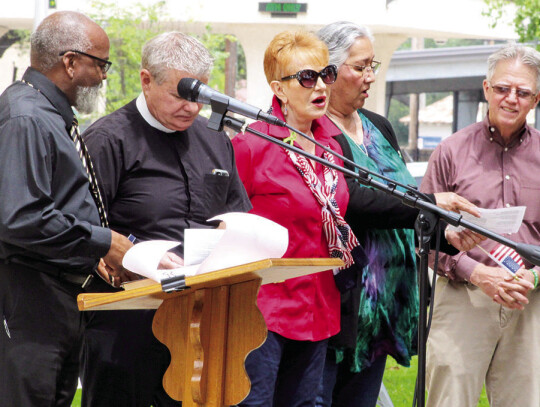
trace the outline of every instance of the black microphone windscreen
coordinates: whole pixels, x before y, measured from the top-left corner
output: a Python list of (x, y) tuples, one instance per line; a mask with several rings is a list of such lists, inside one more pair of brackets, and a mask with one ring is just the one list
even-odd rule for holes
[(190, 101), (195, 102), (198, 95), (198, 91), (197, 91), (200, 86), (202, 82), (196, 79), (192, 78), (182, 78), (179, 82), (177, 86), (178, 95), (183, 98)]

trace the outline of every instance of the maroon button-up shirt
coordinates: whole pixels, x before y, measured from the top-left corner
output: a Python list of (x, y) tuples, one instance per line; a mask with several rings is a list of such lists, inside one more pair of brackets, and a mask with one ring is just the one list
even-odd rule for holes
[[(451, 191), (463, 196), (479, 207), (492, 209), (516, 206), (527, 206), (522, 225), (517, 233), (507, 235), (508, 238), (518, 242), (540, 245), (540, 131), (526, 125), (514, 136), (509, 144), (505, 144), (500, 134), (489, 122), (487, 116), (483, 121), (466, 127), (440, 143), (431, 156), (426, 173), (421, 186), (421, 191), (431, 193)], [(481, 249), (476, 248), (468, 252), (452, 256), (442, 254), (438, 272), (452, 279), (468, 280), (475, 266), (480, 263), (490, 266), (497, 266)], [(498, 243), (488, 239), (481, 244), (489, 253)], [(532, 265), (525, 262), (527, 268)]]

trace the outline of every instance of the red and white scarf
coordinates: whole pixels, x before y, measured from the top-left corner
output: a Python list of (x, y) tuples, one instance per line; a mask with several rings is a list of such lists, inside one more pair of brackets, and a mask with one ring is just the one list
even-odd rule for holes
[[(325, 182), (323, 184), (316, 175), (312, 167), (305, 157), (286, 149), (288, 155), (301, 176), (321, 207), (323, 229), (328, 242), (330, 257), (343, 259), (345, 265), (343, 269), (352, 266), (354, 262), (351, 252), (355, 247), (359, 246), (359, 242), (350, 227), (342, 216), (335, 197), (337, 189), (338, 176), (336, 170), (324, 166), (323, 174)], [(323, 158), (332, 163), (335, 162), (332, 154), (324, 151)]]

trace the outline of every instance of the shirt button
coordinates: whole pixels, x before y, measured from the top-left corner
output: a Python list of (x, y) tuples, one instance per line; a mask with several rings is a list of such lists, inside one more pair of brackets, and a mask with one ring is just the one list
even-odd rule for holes
[(508, 202), (505, 206), (508, 208), (511, 207), (511, 206)]
[(505, 152), (509, 150), (508, 149), (506, 146), (504, 149)]
[(490, 131), (493, 132), (495, 131), (495, 128), (494, 127), (490, 127)]
[(507, 174), (505, 177), (506, 180), (509, 180), (510, 178), (509, 174), (508, 176)]
[(490, 142), (493, 142), (493, 138), (490, 138)]

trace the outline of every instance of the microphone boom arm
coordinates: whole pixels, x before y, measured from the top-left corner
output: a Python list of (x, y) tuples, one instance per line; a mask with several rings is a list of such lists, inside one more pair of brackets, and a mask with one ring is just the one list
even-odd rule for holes
[[(453, 226), (462, 226), (491, 239), (514, 249), (525, 259), (537, 266), (540, 266), (540, 247), (521, 243), (517, 243), (503, 236), (463, 219), (461, 215), (455, 212), (445, 210), (432, 203), (413, 194), (409, 191), (403, 192), (397, 189), (395, 183), (387, 185), (381, 182), (374, 180), (368, 175), (361, 175), (315, 155), (309, 153), (297, 147), (288, 144), (280, 140), (246, 126), (244, 121), (225, 115), (223, 117), (222, 124), (238, 132), (248, 132), (319, 163), (325, 166), (336, 170), (357, 180), (360, 184), (372, 187), (400, 199), (403, 204), (432, 213), (443, 219), (449, 224)], [(331, 150), (331, 154), (336, 154)]]

